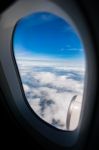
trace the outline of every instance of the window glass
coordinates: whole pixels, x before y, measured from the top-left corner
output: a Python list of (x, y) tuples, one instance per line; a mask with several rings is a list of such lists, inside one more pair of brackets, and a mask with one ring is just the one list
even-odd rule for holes
[(83, 98), (84, 85), (85, 71), (85, 54), (83, 46), (79, 37), (74, 28), (67, 22), (62, 18), (50, 13), (46, 12), (37, 12), (39, 13), (34, 13), (21, 19), (17, 24), (15, 28), (13, 39), (13, 45), (15, 58), (17, 63), (25, 95), (30, 106), (37, 115), (42, 119), (48, 123), (56, 128), (63, 130), (73, 130), (77, 127), (79, 120), (81, 105)]

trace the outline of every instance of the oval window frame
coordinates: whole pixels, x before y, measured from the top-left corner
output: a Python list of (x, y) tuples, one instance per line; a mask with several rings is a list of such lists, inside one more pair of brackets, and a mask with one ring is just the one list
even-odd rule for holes
[[(97, 82), (97, 77), (96, 73), (97, 71), (96, 66), (94, 47), (93, 41), (85, 19), (76, 4), (77, 3), (71, 2), (66, 2), (67, 5), (64, 5), (63, 2), (58, 1), (56, 2), (64, 11), (67, 14), (69, 14), (69, 17), (72, 18), (72, 19), (76, 26), (79, 31), (80, 35), (82, 38), (84, 46), (86, 50), (87, 63), (87, 67), (86, 86), (84, 90), (84, 97), (81, 116), (80, 121), (79, 127), (74, 131), (60, 131), (56, 129), (56, 130), (51, 127), (51, 128), (47, 125), (46, 124), (42, 126), (42, 122), (39, 121), (39, 123), (38, 123), (38, 119), (34, 118), (30, 118), (33, 117), (29, 107), (24, 103), (24, 105), (20, 104), (20, 100), (24, 101), (24, 94), (22, 90), (21, 82), (17, 67), (13, 53), (12, 40), (13, 35), (15, 26), (17, 21), (24, 16), (29, 12), (33, 12), (33, 8), (30, 7), (35, 3), (34, 10), (37, 11), (40, 9), (44, 9), (50, 10), (48, 9), (50, 8), (52, 13), (52, 7), (48, 7), (44, 8), (44, 5), (49, 2), (42, 0), (42, 8), (40, 4), (39, 6), (40, 0), (37, 1), (37, 4), (35, 0), (26, 2), (27, 1), (22, 0), (21, 2), (17, 2), (11, 7), (2, 14), (1, 22), (0, 27), (0, 35), (2, 35), (2, 45), (0, 45), (0, 49), (1, 49), (5, 50), (2, 52), (0, 57), (1, 63), (6, 80), (6, 83), (8, 83), (9, 87), (11, 93), (10, 93), (13, 99), (7, 102), (10, 107), (14, 113), (20, 121), (22, 124), (22, 120), (26, 125), (25, 127), (30, 131), (29, 127), (33, 128), (39, 132), (40, 132), (40, 134), (44, 136), (53, 142), (60, 145), (61, 146), (70, 147), (74, 145), (77, 141), (77, 140), (81, 138), (81, 142), (84, 140), (82, 136), (83, 134), (87, 134), (85, 132), (88, 127), (91, 118), (91, 114), (93, 109), (94, 99), (95, 94), (91, 85), (92, 84), (95, 91), (96, 80)], [(89, 44), (85, 41), (84, 36), (85, 38), (86, 32), (87, 34), (87, 40)], [(96, 76), (95, 80), (92, 76), (93, 71)], [(51, 4), (49, 1), (50, 6), (54, 6), (57, 8), (56, 4)], [(13, 21), (7, 19), (8, 17), (9, 15)], [(10, 23), (11, 25), (10, 27), (6, 27), (6, 23), (9, 26)], [(7, 64), (9, 64), (9, 68), (5, 68)], [(13, 76), (12, 82), (10, 82), (11, 78), (12, 74)], [(83, 127), (82, 123), (82, 119), (85, 123)], [(89, 102), (90, 104), (90, 110), (88, 110)], [(75, 10), (71, 9), (75, 6)], [(10, 13), (14, 11), (14, 9), (16, 13)], [(16, 82), (16, 89), (14, 86)], [(20, 9), (24, 6), (24, 9)], [(5, 46), (5, 40), (7, 44)], [(63, 12), (58, 12), (59, 14)], [(26, 115), (27, 115), (28, 113), (28, 119)], [(8, 47), (8, 51), (6, 50)], [(87, 114), (86, 116), (83, 114)], [(35, 121), (35, 125), (34, 123), (33, 121)], [(47, 132), (49, 133), (47, 136)], [(90, 82), (91, 79), (91, 84)], [(21, 115), (21, 120), (20, 118)]]

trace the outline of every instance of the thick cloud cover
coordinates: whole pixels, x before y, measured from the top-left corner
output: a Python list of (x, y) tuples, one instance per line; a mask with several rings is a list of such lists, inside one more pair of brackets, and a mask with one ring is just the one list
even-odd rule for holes
[(67, 115), (68, 107), (73, 96), (77, 94), (77, 98), (81, 103), (82, 99), (84, 82), (84, 68), (71, 65), (64, 66), (64, 65), (57, 63), (46, 62), (46, 61), (26, 60), (19, 59), (17, 62), (18, 64), (20, 74), (22, 79), (23, 86), (25, 93), (25, 94), (30, 105), (36, 114), (41, 118), (50, 124), (60, 129), (65, 130), (66, 130), (66, 119)]

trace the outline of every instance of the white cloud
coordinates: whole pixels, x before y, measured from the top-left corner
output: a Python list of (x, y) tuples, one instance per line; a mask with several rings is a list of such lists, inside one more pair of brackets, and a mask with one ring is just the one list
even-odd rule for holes
[(59, 88), (70, 89), (68, 90), (74, 91), (78, 93), (81, 93), (82, 91), (83, 85), (81, 84), (77, 81), (73, 79), (68, 79), (69, 75), (65, 76), (65, 75), (58, 76), (52, 73), (48, 72), (38, 72), (40, 73), (36, 72), (34, 74), (33, 72), (33, 77), (37, 80), (39, 80), (40, 84), (46, 85), (47, 87), (48, 84), (54, 87)]
[(30, 90), (29, 86), (25, 84), (23, 84), (23, 87), (25, 92), (29, 92)]
[(49, 123), (53, 125), (58, 128), (63, 129), (61, 130), (66, 130), (66, 119), (67, 115), (68, 107), (73, 96), (76, 95), (77, 95), (77, 101), (81, 102), (82, 101), (83, 89), (84, 78), (80, 78), (83, 77), (84, 77), (84, 69), (81, 69), (81, 67), (73, 66), (73, 63), (71, 66), (69, 65), (66, 67), (62, 65), (59, 66), (56, 62), (56, 65), (52, 65), (49, 61), (47, 65), (48, 66), (44, 66), (44, 61), (42, 64), (42, 61), (38, 63), (37, 61), (27, 61), (23, 60), (25, 61), (18, 61), (18, 65), (20, 72), (20, 73), (22, 80), (25, 93), (25, 94), (30, 105), (36, 114), (44, 120)]

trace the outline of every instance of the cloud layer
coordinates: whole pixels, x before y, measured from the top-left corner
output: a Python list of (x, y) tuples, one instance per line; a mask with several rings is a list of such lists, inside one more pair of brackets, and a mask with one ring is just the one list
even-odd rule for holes
[(84, 68), (68, 65), (64, 67), (61, 63), (61, 65), (49, 62), (48, 63), (44, 62), (33, 61), (25, 60), (18, 60), (18, 64), (19, 70), (21, 77), (25, 94), (29, 103), (31, 107), (37, 115), (45, 121), (57, 128), (64, 130), (66, 130), (66, 119), (67, 115), (68, 107), (73, 96), (76, 94), (77, 96), (78, 101), (82, 101), (83, 90), (84, 82)]

